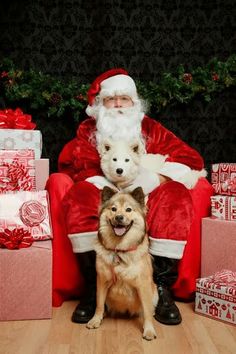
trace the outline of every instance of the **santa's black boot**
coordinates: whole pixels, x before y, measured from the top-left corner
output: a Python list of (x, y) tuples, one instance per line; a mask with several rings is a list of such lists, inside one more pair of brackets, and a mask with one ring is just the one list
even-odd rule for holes
[(161, 323), (168, 325), (176, 325), (182, 322), (182, 318), (180, 312), (173, 299), (171, 287), (175, 282), (177, 278), (178, 274), (178, 260), (165, 257), (153, 256), (153, 277), (154, 281), (157, 286), (159, 297), (158, 303), (155, 310), (155, 319)]
[(96, 256), (94, 251), (90, 251), (83, 253), (78, 253), (77, 255), (79, 262), (81, 271), (85, 281), (85, 292), (79, 302), (72, 315), (72, 322), (81, 323), (87, 323), (93, 316), (95, 312), (96, 304), (96, 268), (95, 264)]

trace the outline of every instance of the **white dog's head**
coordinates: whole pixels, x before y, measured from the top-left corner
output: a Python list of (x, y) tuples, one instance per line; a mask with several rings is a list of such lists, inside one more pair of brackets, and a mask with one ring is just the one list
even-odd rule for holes
[(101, 159), (101, 168), (103, 172), (107, 179), (114, 183), (119, 187), (123, 188), (131, 183), (136, 177), (138, 173), (140, 164), (140, 160), (143, 152), (143, 148), (141, 143), (135, 141), (130, 143), (125, 141), (113, 141), (107, 140), (100, 144), (98, 149)]

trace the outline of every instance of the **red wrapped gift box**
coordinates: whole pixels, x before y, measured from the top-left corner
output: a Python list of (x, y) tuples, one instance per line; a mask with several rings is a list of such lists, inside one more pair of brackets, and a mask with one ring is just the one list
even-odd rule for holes
[(45, 189), (45, 187), (47, 180), (49, 176), (49, 159), (45, 159), (36, 159), (35, 161), (36, 179), (36, 190), (41, 190)]
[(212, 165), (211, 178), (211, 183), (216, 193), (217, 194), (233, 196), (236, 196), (236, 163), (217, 163), (219, 164), (214, 164)]
[(28, 191), (18, 192), (12, 193), (0, 194), (0, 232), (4, 232), (5, 229), (23, 228), (29, 231), (34, 239), (35, 240), (43, 240), (52, 238), (52, 233), (49, 209), (48, 194), (46, 190), (41, 191), (37, 191), (33, 192)]
[(236, 272), (236, 221), (227, 221), (208, 217), (202, 219), (201, 242), (201, 277), (209, 276), (222, 269), (230, 269)]
[(35, 176), (35, 166), (34, 151), (29, 149), (24, 150), (0, 150), (0, 193), (5, 193), (11, 191), (20, 191), (24, 190), (33, 191), (36, 189)]
[(218, 272), (211, 276), (197, 279), (196, 284), (196, 288), (195, 309), (196, 313), (200, 314), (216, 319), (220, 320), (236, 325), (236, 273), (229, 270), (223, 270)]
[(216, 195), (211, 197), (211, 212), (212, 216), (213, 216), (220, 219), (227, 220), (236, 221), (236, 197), (225, 196), (221, 195)]
[(28, 248), (23, 248), (19, 250), (14, 250), (0, 249), (0, 321), (16, 320), (39, 319), (46, 319), (52, 317), (52, 246), (51, 241), (34, 242), (32, 246)]

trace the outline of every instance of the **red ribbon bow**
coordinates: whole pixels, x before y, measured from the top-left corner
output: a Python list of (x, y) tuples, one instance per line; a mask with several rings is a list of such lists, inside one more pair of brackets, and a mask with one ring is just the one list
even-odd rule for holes
[(31, 190), (32, 188), (32, 184), (30, 181), (30, 177), (24, 165), (15, 160), (14, 159), (12, 163), (7, 163), (3, 162), (2, 166), (8, 169), (7, 170), (6, 176), (0, 177), (0, 193), (5, 193), (9, 191)]
[(30, 247), (32, 244), (34, 240), (31, 235), (29, 231), (22, 228), (16, 228), (12, 230), (6, 229), (5, 228), (4, 232), (0, 232), (0, 247), (2, 248), (6, 248), (10, 250), (24, 248)]
[(231, 286), (236, 286), (236, 272), (234, 272), (230, 270), (223, 270), (214, 274), (212, 277), (213, 282), (218, 285), (223, 285), (227, 284)]
[(31, 115), (25, 114), (23, 112), (19, 107), (15, 110), (10, 109), (0, 110), (0, 129), (20, 129), (31, 130), (35, 129), (36, 125), (35, 123), (31, 122)]

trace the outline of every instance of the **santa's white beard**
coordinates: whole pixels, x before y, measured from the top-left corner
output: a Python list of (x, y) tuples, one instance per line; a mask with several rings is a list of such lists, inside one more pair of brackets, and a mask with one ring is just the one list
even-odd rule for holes
[(101, 105), (98, 110), (97, 116), (95, 117), (97, 121), (96, 126), (97, 129), (96, 134), (96, 138), (97, 144), (99, 144), (106, 139), (130, 141), (135, 140), (143, 141), (141, 130), (141, 124), (144, 114), (140, 109), (140, 105), (135, 105), (131, 107), (125, 108), (107, 108)]

